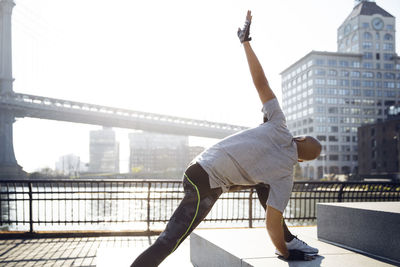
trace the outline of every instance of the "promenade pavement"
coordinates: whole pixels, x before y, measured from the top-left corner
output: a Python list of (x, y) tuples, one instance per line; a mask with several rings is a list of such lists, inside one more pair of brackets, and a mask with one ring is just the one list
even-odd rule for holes
[[(138, 237), (128, 236), (126, 237), (102, 237), (68, 238), (21, 239), (9, 240), (0, 240), (0, 266), (99, 266), (126, 267), (147, 247), (155, 241), (156, 237)], [(247, 262), (254, 266), (338, 266), (342, 267), (351, 266), (396, 266), (361, 254), (318, 241), (316, 237), (316, 227), (292, 227), (293, 232), (311, 244), (320, 248), (320, 255), (315, 261), (307, 263), (294, 265), (277, 259), (265, 230), (261, 228), (251, 229), (198, 229), (195, 233), (210, 239), (231, 241), (232, 233), (243, 235), (242, 240), (235, 243), (234, 249), (240, 254), (245, 254), (249, 251), (263, 254), (251, 258), (247, 258)], [(186, 239), (179, 248), (162, 263), (159, 267), (193, 267), (190, 261), (190, 240)], [(247, 243), (250, 238), (254, 240)], [(255, 241), (260, 240), (260, 244)]]

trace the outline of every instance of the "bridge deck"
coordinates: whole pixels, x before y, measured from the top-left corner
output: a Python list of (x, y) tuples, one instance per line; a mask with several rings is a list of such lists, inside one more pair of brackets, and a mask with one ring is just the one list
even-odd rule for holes
[(242, 130), (246, 129), (246, 127), (222, 123), (158, 114), (92, 104), (53, 98), (17, 93), (12, 95), (4, 95), (0, 96), (0, 109), (7, 110), (17, 117), (29, 117), (70, 122), (90, 124), (122, 128), (133, 129), (157, 132), (181, 135), (205, 137), (212, 138), (222, 138)]

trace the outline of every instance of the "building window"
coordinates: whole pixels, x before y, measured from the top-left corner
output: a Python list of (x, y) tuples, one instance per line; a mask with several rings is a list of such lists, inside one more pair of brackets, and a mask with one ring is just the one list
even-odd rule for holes
[(371, 52), (365, 52), (363, 56), (364, 59), (372, 59), (373, 57), (373, 53)]
[(363, 65), (364, 68), (371, 69), (373, 68), (373, 63), (371, 62), (364, 62)]
[(388, 51), (393, 51), (394, 47), (393, 49), (393, 43), (384, 43), (383, 46), (383, 50)]
[(348, 61), (340, 60), (339, 62), (339, 66), (344, 67), (348, 67), (349, 66)]
[(352, 61), (352, 67), (355, 68), (360, 68), (360, 62), (358, 61)]
[(362, 22), (362, 28), (365, 29), (369, 29), (369, 23), (368, 22), (364, 22), (363, 24)]
[[(362, 82), (362, 86), (365, 87), (373, 88), (375, 83), (374, 81), (368, 80), (363, 80)], [(366, 91), (368, 91), (367, 89)]]
[(372, 72), (363, 72), (362, 75), (363, 78), (373, 78), (374, 77), (374, 73)]
[(325, 113), (325, 107), (323, 106), (317, 106), (316, 109), (316, 113)]
[(340, 81), (339, 79), (339, 85), (341, 86), (345, 86), (346, 87), (350, 85), (350, 84), (349, 80), (345, 80), (341, 79)]
[(372, 34), (368, 32), (364, 32), (364, 36), (363, 34), (364, 40), (372, 40)]
[(363, 42), (362, 44), (362, 48), (368, 50), (372, 49), (372, 42)]
[(351, 77), (360, 77), (360, 75), (361, 77), (360, 72), (356, 71), (351, 71), (350, 74)]
[(337, 142), (338, 141), (338, 137), (336, 136), (329, 136), (329, 141), (333, 142)]
[(353, 87), (360, 87), (361, 85), (361, 81), (359, 80), (352, 80), (351, 82)]
[(349, 75), (349, 71), (343, 70), (341, 70), (340, 75), (340, 76), (344, 77), (348, 77)]
[(328, 113), (331, 114), (337, 114), (338, 112), (338, 107), (329, 107), (328, 109)]
[(393, 36), (390, 34), (385, 34), (383, 39), (386, 41), (392, 41), (393, 40)]
[(315, 69), (314, 72), (315, 75), (321, 76), (325, 76), (326, 73), (324, 69)]
[(384, 78), (387, 79), (395, 79), (395, 75), (396, 74), (387, 72), (385, 73), (384, 74)]
[(337, 85), (337, 80), (335, 79), (328, 79), (327, 82), (328, 85)]
[(394, 91), (384, 91), (384, 96), (387, 97), (395, 97), (396, 96), (396, 92)]
[(351, 150), (351, 149), (350, 145), (342, 145), (342, 152), (350, 152)]
[(384, 55), (384, 60), (389, 61), (393, 60), (394, 59), (394, 55), (390, 53), (386, 53), (382, 54)]
[(394, 69), (394, 64), (390, 64), (386, 63), (384, 65), (384, 69), (386, 70), (390, 70)]
[(337, 61), (335, 60), (328, 60), (328, 66), (336, 66), (337, 65)]
[(339, 160), (339, 156), (337, 155), (329, 155), (329, 160), (334, 161), (338, 161)]
[(324, 95), (325, 93), (325, 89), (323, 88), (315, 88), (314, 91), (314, 93), (320, 95)]
[(394, 30), (394, 26), (391, 24), (387, 24), (386, 27), (386, 29), (390, 31), (393, 30)]
[(318, 135), (317, 138), (319, 141), (326, 141), (326, 136), (324, 135)]
[(337, 145), (330, 145), (329, 147), (329, 151), (336, 152), (340, 151), (339, 150), (339, 146)]
[(373, 90), (364, 90), (364, 96), (368, 97), (372, 97), (375, 96), (375, 91)]
[(328, 76), (337, 76), (337, 71), (332, 69), (328, 70)]
[(361, 90), (359, 89), (352, 89), (351, 92), (352, 90), (352, 95), (355, 96), (361, 96)]
[(358, 34), (354, 34), (352, 37), (352, 41), (353, 43), (357, 41), (358, 41)]
[(342, 141), (345, 142), (350, 142), (350, 136), (342, 136)]
[(395, 88), (395, 83), (393, 82), (383, 82), (383, 87), (386, 88)]
[(316, 59), (315, 63), (317, 63), (315, 64), (321, 66), (324, 65), (324, 60), (322, 59)]

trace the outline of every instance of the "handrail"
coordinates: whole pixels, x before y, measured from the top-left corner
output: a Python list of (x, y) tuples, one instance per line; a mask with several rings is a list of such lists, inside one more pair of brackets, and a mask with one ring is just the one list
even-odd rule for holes
[[(183, 189), (179, 180), (156, 180), (115, 179), (34, 180), (19, 180), (0, 180), (0, 227), (9, 231), (28, 231), (32, 233), (45, 230), (49, 231), (82, 230), (127, 228), (149, 232), (162, 229), (183, 197)], [(294, 185), (290, 200), (284, 214), (287, 221), (295, 223), (312, 223), (316, 218), (316, 204), (324, 202), (373, 201), (400, 201), (400, 183), (388, 182), (339, 182), (297, 181)], [(210, 213), (205, 219), (205, 223), (223, 225), (240, 223), (244, 226), (253, 227), (258, 224), (262, 224), (265, 218), (265, 213), (254, 194), (253, 188), (245, 190), (223, 194)]]

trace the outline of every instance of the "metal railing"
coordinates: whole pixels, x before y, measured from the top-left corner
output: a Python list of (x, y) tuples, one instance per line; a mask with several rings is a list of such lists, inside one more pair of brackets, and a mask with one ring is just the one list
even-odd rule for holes
[[(38, 231), (86, 231), (101, 230), (116, 231), (133, 230), (147, 232), (162, 229), (183, 197), (183, 191), (180, 181), (158, 181), (110, 180), (12, 180), (0, 181), (0, 228), (4, 231), (24, 231), (32, 233)], [(298, 224), (313, 223), (316, 218), (316, 204), (320, 202), (386, 201), (400, 201), (400, 183), (360, 182), (295, 182), (292, 194), (284, 215), (289, 224)], [(250, 227), (263, 224), (265, 213), (258, 200), (254, 189), (248, 189), (240, 191), (223, 194), (204, 221), (203, 226), (245, 226)]]

